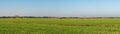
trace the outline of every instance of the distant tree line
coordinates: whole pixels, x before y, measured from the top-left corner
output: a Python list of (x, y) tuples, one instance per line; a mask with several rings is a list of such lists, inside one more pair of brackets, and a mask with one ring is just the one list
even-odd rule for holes
[(77, 19), (89, 19), (98, 18), (96, 19), (101, 18), (120, 18), (120, 17), (55, 17), (45, 16), (39, 17), (41, 16), (0, 16), (0, 18), (51, 18), (64, 19), (70, 18)]

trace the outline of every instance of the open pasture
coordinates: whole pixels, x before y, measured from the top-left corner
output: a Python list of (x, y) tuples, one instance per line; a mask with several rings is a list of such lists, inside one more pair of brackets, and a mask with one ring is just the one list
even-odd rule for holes
[(120, 34), (120, 19), (56, 19), (42, 18), (0, 18), (0, 34)]

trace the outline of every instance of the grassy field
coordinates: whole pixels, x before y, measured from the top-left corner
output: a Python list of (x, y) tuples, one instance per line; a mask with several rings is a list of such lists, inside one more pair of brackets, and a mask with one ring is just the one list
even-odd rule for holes
[(0, 18), (0, 34), (120, 34), (120, 19), (50, 19), (36, 18), (16, 18), (18, 19), (12, 18), (7, 18), (9, 19), (5, 18)]

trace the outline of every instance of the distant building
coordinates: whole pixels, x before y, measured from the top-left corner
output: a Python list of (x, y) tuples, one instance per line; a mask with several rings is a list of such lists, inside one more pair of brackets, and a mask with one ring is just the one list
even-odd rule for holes
[(20, 16), (19, 15), (15, 15), (15, 18), (20, 18)]

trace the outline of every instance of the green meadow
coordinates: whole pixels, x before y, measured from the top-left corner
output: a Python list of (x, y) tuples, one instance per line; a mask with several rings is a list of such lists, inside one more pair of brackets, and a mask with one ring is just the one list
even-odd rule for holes
[(48, 18), (0, 18), (0, 34), (120, 34), (120, 19), (54, 19), (50, 18), (52, 19)]

